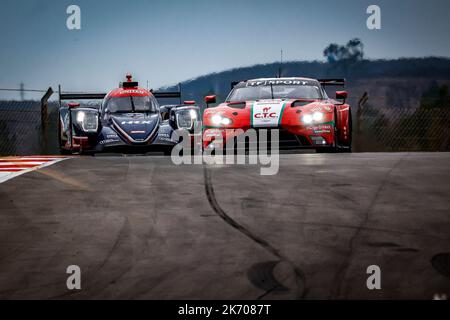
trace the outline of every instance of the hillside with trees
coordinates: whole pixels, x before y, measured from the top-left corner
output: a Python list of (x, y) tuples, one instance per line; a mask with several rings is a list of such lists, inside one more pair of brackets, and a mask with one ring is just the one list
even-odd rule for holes
[[(358, 39), (352, 39), (346, 45), (331, 44), (324, 49), (323, 54), (326, 61), (293, 61), (285, 62), (280, 66), (279, 62), (236, 68), (206, 75), (193, 79), (181, 82), (183, 98), (191, 100), (202, 101), (203, 96), (210, 94), (216, 94), (221, 102), (229, 94), (231, 82), (262, 77), (276, 77), (280, 74), (284, 77), (298, 76), (316, 78), (345, 78), (347, 82), (347, 89), (353, 100), (358, 99), (364, 92), (368, 92), (372, 102), (377, 99), (379, 106), (397, 106), (403, 108), (415, 108), (419, 107), (422, 95), (434, 83), (442, 85), (450, 85), (450, 59), (437, 57), (413, 58), (403, 58), (392, 60), (373, 60), (365, 59), (364, 44)], [(175, 85), (163, 89), (172, 90), (177, 89)]]

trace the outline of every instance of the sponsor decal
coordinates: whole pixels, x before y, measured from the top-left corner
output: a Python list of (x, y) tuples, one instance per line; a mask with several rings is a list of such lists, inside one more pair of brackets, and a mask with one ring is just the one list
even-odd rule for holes
[(171, 142), (172, 141), (171, 137), (169, 133), (159, 133), (158, 135), (158, 139), (162, 141), (167, 141)]
[(332, 108), (330, 106), (326, 105), (315, 105), (308, 110), (311, 112), (331, 112), (332, 110)]
[(253, 127), (276, 127), (280, 124), (283, 111), (285, 106), (285, 102), (281, 101), (277, 101), (269, 100), (271, 101), (264, 100), (256, 102), (252, 105), (252, 110), (251, 121)]
[(263, 108), (262, 112), (254, 114), (254, 117), (259, 119), (264, 118), (275, 118), (277, 117), (277, 113), (275, 112), (270, 112), (271, 107), (266, 107), (264, 108)]
[(120, 139), (104, 139), (106, 140), (101, 140), (99, 143), (100, 145), (112, 143), (120, 142)]
[(128, 89), (126, 90), (122, 90), (120, 93), (121, 95), (126, 94), (146, 94), (146, 91), (137, 89)]
[(135, 120), (131, 121), (122, 121), (121, 123), (122, 125), (126, 125), (128, 124), (130, 125), (137, 124), (135, 125), (140, 124), (150, 124), (153, 122), (150, 120), (141, 120), (143, 121), (136, 120), (138, 121)]
[(245, 86), (250, 87), (258, 86), (277, 85), (313, 85), (313, 82), (304, 80), (284, 80), (279, 79), (275, 80), (270, 80), (250, 81), (246, 82)]
[(161, 137), (165, 137), (170, 138), (170, 134), (168, 133), (161, 132), (163, 133), (159, 133), (158, 136)]
[(325, 125), (321, 125), (312, 127), (311, 128), (314, 134), (329, 133), (331, 133), (332, 128), (331, 125), (327, 125), (329, 124)]
[[(146, 142), (155, 136), (154, 135), (155, 131), (157, 131), (159, 127), (159, 123), (158, 118), (156, 118), (157, 120), (153, 129), (150, 133), (146, 139), (136, 139), (132, 137), (119, 125), (116, 122), (113, 117), (112, 121), (115, 126), (115, 127), (119, 132), (121, 134), (128, 140), (131, 142)], [(122, 121), (121, 124), (136, 124), (153, 123), (153, 122), (149, 120), (145, 120), (141, 121), (135, 120), (137, 121)]]

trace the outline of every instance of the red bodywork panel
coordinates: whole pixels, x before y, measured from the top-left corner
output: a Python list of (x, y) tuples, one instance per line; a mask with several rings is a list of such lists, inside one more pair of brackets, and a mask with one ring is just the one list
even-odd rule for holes
[(337, 105), (336, 107), (339, 130), (338, 131), (338, 138), (340, 142), (343, 142), (347, 144), (351, 141), (351, 118), (350, 107), (347, 103), (342, 105)]
[(71, 145), (69, 141), (67, 141), (66, 146), (67, 149), (71, 148), (72, 150), (80, 152), (84, 150), (89, 148), (89, 146), (88, 137), (84, 137), (74, 136), (72, 138), (72, 143)]

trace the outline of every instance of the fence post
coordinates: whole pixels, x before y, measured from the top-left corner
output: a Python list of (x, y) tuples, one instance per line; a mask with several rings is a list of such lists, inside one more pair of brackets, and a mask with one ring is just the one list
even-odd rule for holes
[(369, 93), (365, 92), (364, 93), (359, 100), (358, 103), (356, 122), (356, 144), (355, 148), (357, 152), (362, 150), (361, 142), (362, 126), (362, 117), (364, 104), (367, 102), (368, 98), (368, 94)]
[(41, 124), (42, 128), (45, 128), (48, 118), (48, 100), (53, 93), (53, 91), (51, 87), (50, 86), (44, 95), (41, 99)]
[(53, 91), (51, 87), (50, 86), (44, 95), (41, 99), (41, 129), (44, 145), (42, 150), (47, 151), (47, 132), (48, 112), (48, 100), (53, 93)]

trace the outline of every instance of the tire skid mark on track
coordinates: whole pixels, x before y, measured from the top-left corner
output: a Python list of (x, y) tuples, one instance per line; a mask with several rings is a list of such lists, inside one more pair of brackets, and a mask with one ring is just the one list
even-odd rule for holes
[[(126, 211), (119, 214), (123, 219), (122, 225), (116, 232), (113, 238), (113, 243), (104, 259), (95, 268), (91, 276), (88, 281), (96, 284), (97, 288), (90, 294), (97, 297), (107, 293), (111, 286), (114, 285), (126, 275), (128, 280), (133, 279), (130, 273), (134, 268), (139, 255), (143, 254), (152, 249), (148, 246), (148, 242), (144, 241), (146, 235), (137, 234), (133, 232), (133, 215)], [(132, 182), (136, 180), (136, 171), (133, 166), (139, 165), (134, 162), (132, 157), (125, 157), (126, 161), (121, 172), (121, 176), (119, 180), (128, 181)], [(151, 201), (154, 205), (148, 208), (150, 211), (149, 216), (155, 226), (157, 224), (158, 218), (156, 201)], [(126, 263), (122, 264), (120, 269), (114, 269), (114, 260), (117, 256), (121, 256), (125, 254), (127, 255)], [(149, 188), (153, 185), (153, 176), (155, 172), (155, 166), (152, 164), (145, 172), (150, 183)], [(108, 273), (107, 281), (97, 282), (96, 277), (102, 274), (106, 269)], [(113, 208), (114, 213), (117, 209), (114, 203), (106, 197), (105, 202), (109, 208)], [(132, 238), (147, 246), (144, 249), (140, 249), (140, 253), (136, 251), (139, 247)], [(109, 185), (107, 194), (114, 194), (115, 190), (114, 185)], [(142, 294), (149, 292), (146, 288)], [(109, 213), (104, 216), (104, 219), (111, 214)], [(155, 231), (151, 228), (150, 233)], [(110, 267), (115, 270), (109, 271)], [(131, 196), (135, 193), (130, 192)]]
[[(131, 263), (132, 259), (126, 259), (127, 263), (123, 265), (121, 270), (112, 272), (107, 279), (107, 281), (103, 281), (97, 282), (97, 277), (101, 275), (108, 266), (115, 254), (120, 250), (122, 246), (129, 244), (131, 245), (130, 238), (132, 228), (129, 217), (126, 213), (120, 214), (122, 220), (121, 225), (112, 238), (112, 244), (103, 259), (95, 267), (87, 281), (94, 283), (97, 283), (96, 288), (93, 292), (93, 295), (99, 295), (107, 289), (113, 283), (117, 281), (130, 271), (132, 267)], [(120, 171), (122, 179), (125, 181), (129, 179), (130, 169), (131, 164), (130, 159), (126, 157), (127, 161), (124, 170)], [(104, 202), (104, 207), (111, 208), (115, 209), (114, 201), (107, 197), (101, 197)], [(104, 189), (108, 191), (107, 194), (114, 194), (114, 184), (110, 184)], [(115, 214), (108, 211), (103, 216), (103, 220), (107, 220), (110, 216)], [(133, 251), (131, 247), (130, 249), (133, 258)]]
[(447, 253), (441, 253), (437, 254), (432, 258), (430, 262), (434, 269), (443, 276), (449, 278), (450, 278), (450, 252), (445, 252)]
[(408, 153), (406, 153), (387, 171), (381, 181), (379, 186), (376, 191), (366, 210), (362, 212), (364, 218), (361, 224), (356, 228), (355, 232), (349, 241), (348, 248), (349, 248), (347, 256), (344, 261), (341, 265), (336, 274), (336, 286), (331, 298), (339, 299), (342, 293), (343, 289), (344, 282), (354, 256), (356, 245), (356, 241), (362, 231), (364, 231), (367, 224), (369, 220), (372, 210), (376, 203), (387, 182), (390, 175), (400, 164), (408, 155)]
[[(450, 241), (450, 237), (441, 237), (431, 234), (424, 234), (419, 232), (413, 231), (404, 231), (392, 229), (388, 229), (372, 227), (364, 226), (343, 225), (339, 224), (333, 224), (317, 222), (312, 222), (308, 221), (308, 222), (301, 221), (298, 223), (302, 225), (313, 226), (342, 229), (352, 229), (354, 230), (361, 229), (361, 231), (374, 232), (378, 232), (391, 234), (411, 236), (420, 237), (428, 239), (433, 239), (441, 241)], [(372, 244), (367, 244), (370, 246)]]
[[(211, 207), (221, 219), (225, 221), (229, 225), (256, 243), (264, 249), (279, 259), (279, 262), (286, 262), (291, 266), (295, 273), (298, 291), (296, 297), (299, 299), (305, 298), (306, 291), (306, 281), (304, 273), (299, 269), (287, 258), (282, 255), (281, 252), (265, 240), (254, 234), (251, 231), (240, 224), (226, 213), (219, 204), (216, 198), (212, 182), (211, 173), (205, 165), (204, 168), (204, 181), (206, 196)], [(257, 298), (258, 299), (262, 299), (277, 288), (279, 285), (275, 285)]]

